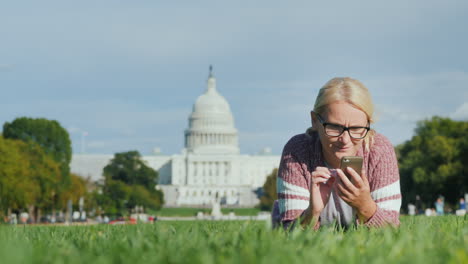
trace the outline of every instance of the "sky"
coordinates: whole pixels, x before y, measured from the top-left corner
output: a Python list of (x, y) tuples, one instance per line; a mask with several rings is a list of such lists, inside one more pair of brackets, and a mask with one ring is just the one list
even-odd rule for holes
[(310, 123), (309, 116), (319, 89), (330, 79), (337, 76), (347, 76), (358, 79), (369, 88), (376, 107), (377, 122), (373, 126), (396, 146), (411, 138), (417, 122), (435, 115), (468, 121), (468, 1), (326, 1), (121, 1), (117, 0), (43, 1), (19, 1), (3, 1), (0, 11), (0, 124), (25, 116), (57, 120), (70, 134), (74, 153), (110, 154), (123, 151), (136, 150), (145, 155), (151, 154), (154, 148), (160, 148), (163, 154), (171, 155), (181, 152), (191, 110), (196, 98), (205, 91), (209, 65), (213, 65), (218, 91), (229, 101), (239, 135), (241, 153), (254, 154), (267, 146), (278, 156), (289, 138), (306, 130)]

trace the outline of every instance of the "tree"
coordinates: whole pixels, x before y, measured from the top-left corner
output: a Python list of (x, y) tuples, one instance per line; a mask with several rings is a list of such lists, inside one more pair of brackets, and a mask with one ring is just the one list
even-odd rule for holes
[(121, 181), (129, 185), (141, 185), (148, 189), (154, 189), (158, 179), (158, 175), (157, 171), (146, 165), (138, 151), (130, 151), (128, 152), (116, 153), (110, 163), (103, 169), (103, 173), (106, 180), (109, 178), (113, 180)]
[[(58, 188), (54, 188), (53, 204), (59, 204), (61, 197), (69, 186), (71, 182), (70, 173), (70, 164), (72, 152), (70, 137), (67, 131), (56, 121), (43, 118), (32, 118), (23, 117), (15, 119), (12, 123), (6, 122), (3, 127), (3, 136), (8, 139), (19, 139), (31, 145), (34, 143), (39, 145), (47, 155), (48, 155), (59, 165), (60, 171), (59, 183), (52, 183)], [(46, 200), (50, 200), (48, 196), (44, 196)]]
[(146, 165), (137, 151), (130, 151), (128, 152), (116, 153), (111, 161), (103, 170), (103, 174), (105, 179), (102, 193), (103, 197), (98, 198), (103, 209), (111, 214), (123, 213), (124, 210), (133, 208), (137, 205), (153, 209), (160, 209), (164, 201), (162, 192), (155, 189), (158, 178), (158, 172)]
[(32, 118), (22, 117), (15, 119), (12, 123), (6, 122), (3, 127), (3, 134), (4, 138), (17, 139), (27, 142), (34, 142), (41, 146), (47, 155), (51, 155), (54, 160), (59, 163), (63, 178), (68, 184), (70, 168), (69, 166), (72, 154), (71, 141), (68, 132), (56, 121), (43, 118)]
[(260, 198), (260, 202), (259, 206), (261, 210), (270, 211), (271, 211), (272, 208), (275, 200), (277, 200), (277, 179), (278, 169), (275, 168), (272, 172), (272, 173), (268, 175), (265, 182), (263, 186), (263, 192), (261, 197)]
[(70, 200), (71, 200), (73, 205), (77, 206), (81, 197), (85, 198), (88, 194), (88, 188), (87, 190), (88, 181), (77, 174), (72, 173), (70, 174), (71, 182), (69, 186), (65, 191), (60, 202), (61, 203), (61, 207), (64, 208), (69, 199)]
[(127, 205), (127, 208), (133, 208), (136, 206), (144, 206), (145, 208), (160, 209), (162, 204), (160, 193), (161, 194), (163, 193), (159, 192), (152, 192), (147, 189), (141, 185), (134, 185), (130, 187)]
[(46, 154), (40, 146), (34, 142), (26, 143), (18, 140), (18, 142), (22, 142), (18, 146), (23, 158), (27, 160), (29, 164), (30, 184), (34, 184), (38, 189), (33, 202), (27, 206), (33, 221), (40, 218), (41, 210), (48, 210), (54, 208), (55, 204), (54, 205), (56, 195), (61, 189), (62, 176), (60, 166), (51, 156)]
[(466, 165), (468, 161), (468, 122), (454, 121), (447, 118), (433, 117), (432, 119), (419, 121), (415, 133), (412, 139), (396, 147), (397, 154), (400, 170), (402, 194), (404, 209), (409, 202), (414, 202), (416, 195), (420, 195), (421, 199), (426, 202), (426, 206), (432, 207), (432, 204), (439, 195), (443, 195), (448, 203), (454, 204), (464, 193), (468, 191), (468, 181)]
[(53, 196), (59, 186), (58, 184), (61, 176), (59, 165), (48, 155), (44, 152), (40, 146), (33, 142), (27, 143), (20, 140), (5, 139), (0, 136), (0, 207), (4, 209), (17, 210), (28, 209), (33, 220), (38, 218), (36, 218), (39, 209), (46, 209), (51, 207), (53, 203)]
[(30, 168), (30, 161), (26, 158), (23, 157), (20, 149), (24, 143), (16, 140), (7, 140), (0, 136), (0, 206), (4, 209), (12, 210), (25, 208), (30, 204), (34, 203), (35, 199), (38, 195), (39, 189), (33, 180)]

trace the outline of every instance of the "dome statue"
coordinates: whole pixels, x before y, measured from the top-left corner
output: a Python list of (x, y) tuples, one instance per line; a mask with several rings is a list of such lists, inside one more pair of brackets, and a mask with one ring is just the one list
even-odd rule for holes
[(216, 80), (212, 72), (212, 66), (210, 66), (210, 71), (207, 83), (207, 88), (204, 94), (200, 95), (193, 106), (192, 112), (189, 118), (189, 127), (185, 132), (185, 147), (188, 153), (207, 154), (239, 154), (238, 137), (238, 132), (234, 125), (234, 119), (228, 101), (216, 90)]

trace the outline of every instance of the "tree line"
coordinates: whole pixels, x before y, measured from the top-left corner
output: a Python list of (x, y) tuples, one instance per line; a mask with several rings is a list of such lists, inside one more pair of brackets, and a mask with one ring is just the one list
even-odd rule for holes
[(158, 178), (157, 172), (145, 164), (137, 151), (132, 151), (115, 154), (114, 159), (103, 169), (104, 182), (93, 182), (70, 172), (70, 165), (72, 154), (71, 140), (67, 131), (56, 121), (43, 118), (34, 118), (22, 117), (4, 124), (2, 134), (0, 138), (0, 219), (4, 220), (13, 213), (28, 212), (32, 221), (37, 221), (45, 214), (54, 214), (58, 211), (65, 211), (69, 200), (77, 209), (80, 198), (85, 198), (85, 210), (96, 212), (97, 214), (122, 215), (127, 213), (133, 208), (140, 206), (151, 209), (160, 209), (163, 203), (163, 197), (162, 192), (155, 189)]
[[(447, 204), (455, 210), (458, 200), (468, 192), (468, 121), (457, 121), (436, 116), (429, 119), (418, 122), (413, 137), (409, 140), (395, 147), (399, 166), (402, 198), (402, 208), (405, 212), (409, 203), (416, 204), (418, 195), (423, 208), (417, 209), (434, 208), (434, 202), (439, 196), (443, 196)], [(263, 210), (271, 210), (273, 203), (277, 198), (276, 187), (277, 170), (274, 170), (267, 178), (263, 186), (263, 193), (260, 199), (259, 207)]]
[(456, 208), (457, 201), (468, 192), (468, 121), (455, 121), (448, 118), (436, 117), (418, 122), (414, 136), (408, 141), (396, 147), (396, 151), (399, 165), (401, 182), (401, 188), (403, 199), (403, 208), (406, 209), (409, 203), (416, 204), (416, 196), (420, 197), (424, 208), (430, 208), (434, 207), (434, 201), (440, 196), (444, 197), (447, 204), (451, 205), (452, 208)]
[(162, 191), (155, 189), (158, 178), (158, 172), (146, 165), (138, 151), (127, 151), (129, 152), (116, 153), (108, 165), (103, 169), (104, 183), (100, 189), (102, 193), (95, 193), (97, 204), (108, 213), (114, 215), (121, 214), (138, 206), (155, 210), (159, 210), (164, 203), (164, 199)]

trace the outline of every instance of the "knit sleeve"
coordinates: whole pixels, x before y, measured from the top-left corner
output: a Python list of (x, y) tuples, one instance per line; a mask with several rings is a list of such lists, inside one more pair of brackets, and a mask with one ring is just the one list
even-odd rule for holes
[(401, 205), (400, 179), (398, 165), (394, 149), (390, 142), (385, 137), (381, 136), (380, 142), (377, 146), (371, 161), (371, 167), (370, 165), (368, 175), (372, 199), (377, 203), (377, 209), (373, 216), (367, 220), (364, 224), (369, 227), (378, 227), (390, 224), (390, 225), (399, 226), (399, 213)]
[(303, 155), (299, 149), (301, 144), (296, 144), (294, 137), (288, 142), (284, 148), (282, 155), (278, 172), (277, 183), (278, 205), (279, 209), (280, 219), (283, 222), (291, 221), (297, 219), (309, 205), (309, 199), (310, 195), (306, 175), (306, 171), (303, 167), (303, 163), (298, 160), (298, 155)]

